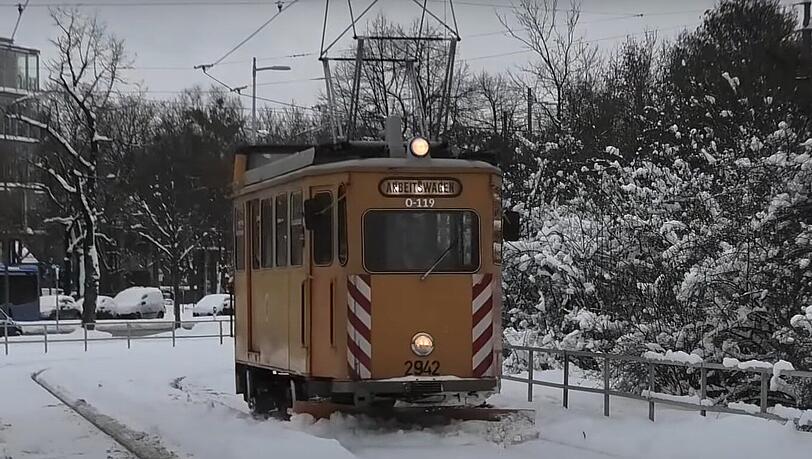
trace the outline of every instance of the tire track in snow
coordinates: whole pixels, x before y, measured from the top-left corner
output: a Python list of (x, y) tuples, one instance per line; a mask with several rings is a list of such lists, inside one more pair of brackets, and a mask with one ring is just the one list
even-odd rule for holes
[(31, 379), (62, 403), (119, 444), (138, 459), (178, 459), (178, 455), (161, 445), (160, 440), (145, 433), (133, 430), (115, 419), (100, 412), (83, 399), (74, 399), (68, 395), (64, 389), (59, 386), (44, 380), (39, 376), (48, 369), (42, 369), (31, 374)]

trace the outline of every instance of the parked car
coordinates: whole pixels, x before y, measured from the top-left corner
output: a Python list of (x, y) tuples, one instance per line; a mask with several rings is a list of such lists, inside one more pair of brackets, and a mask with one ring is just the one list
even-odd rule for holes
[(81, 304), (77, 304), (72, 297), (65, 295), (46, 295), (40, 297), (40, 303), (39, 307), (40, 313), (40, 318), (54, 320), (57, 318), (57, 308), (59, 312), (58, 317), (61, 319), (77, 319), (81, 318), (82, 311)]
[(226, 294), (211, 294), (205, 296), (192, 307), (193, 316), (229, 315), (233, 313), (233, 306), (230, 295)]
[(9, 317), (0, 309), (0, 336), (6, 336), (6, 332), (10, 336), (17, 336), (22, 334), (22, 328), (14, 320)]
[[(102, 295), (98, 295), (96, 299), (96, 319), (108, 319), (117, 317), (117, 306), (112, 297)], [(76, 302), (79, 307), (83, 309), (84, 299), (80, 297)]]
[(150, 287), (130, 287), (117, 294), (109, 305), (115, 307), (115, 316), (118, 318), (137, 319), (146, 318), (163, 318), (165, 314), (164, 301), (163, 295), (158, 288)]

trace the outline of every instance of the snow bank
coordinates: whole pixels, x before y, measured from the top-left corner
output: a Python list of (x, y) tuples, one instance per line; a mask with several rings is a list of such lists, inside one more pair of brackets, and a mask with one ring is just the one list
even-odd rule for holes
[(676, 362), (697, 365), (702, 363), (705, 361), (699, 355), (686, 353), (682, 351), (673, 351), (669, 350), (664, 353), (661, 353), (653, 351), (647, 351), (642, 354), (642, 357), (649, 360), (654, 360), (668, 362)]
[(735, 358), (724, 358), (722, 363), (724, 367), (731, 368), (737, 368), (742, 370), (763, 369), (773, 369), (773, 365), (772, 363), (756, 360), (749, 360), (743, 362)]
[(755, 414), (760, 412), (760, 407), (756, 405), (742, 402), (734, 402), (727, 404), (728, 408), (743, 411), (750, 414)]
[(714, 406), (713, 400), (709, 399), (701, 399), (697, 394), (681, 396), (669, 394), (646, 390), (643, 390), (641, 394), (644, 397), (649, 397), (655, 399), (686, 403), (705, 406)]

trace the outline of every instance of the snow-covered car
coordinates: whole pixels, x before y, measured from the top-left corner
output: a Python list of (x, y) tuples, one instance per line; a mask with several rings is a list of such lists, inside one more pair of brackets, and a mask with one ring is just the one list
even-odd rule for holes
[(53, 320), (57, 318), (57, 308), (59, 319), (80, 319), (82, 311), (81, 303), (76, 303), (72, 297), (65, 295), (46, 295), (40, 297), (40, 318)]
[(193, 316), (229, 315), (233, 313), (233, 307), (230, 295), (226, 294), (211, 294), (205, 296), (193, 306), (192, 310)]
[(115, 307), (115, 316), (118, 318), (133, 318), (137, 319), (146, 318), (163, 318), (165, 313), (163, 293), (157, 288), (151, 287), (130, 287), (117, 294), (110, 305)]
[[(98, 295), (96, 299), (96, 318), (100, 319), (113, 318), (117, 317), (117, 307), (112, 297), (102, 295)], [(79, 298), (76, 302), (79, 307), (83, 309), (84, 298)]]

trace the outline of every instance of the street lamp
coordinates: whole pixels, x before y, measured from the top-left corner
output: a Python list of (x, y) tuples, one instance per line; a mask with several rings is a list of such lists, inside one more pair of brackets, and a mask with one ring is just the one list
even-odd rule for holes
[(276, 66), (256, 67), (256, 58), (254, 56), (252, 66), (252, 138), (255, 144), (256, 143), (257, 135), (256, 112), (256, 76), (258, 71), (288, 71), (292, 68), (288, 66)]

